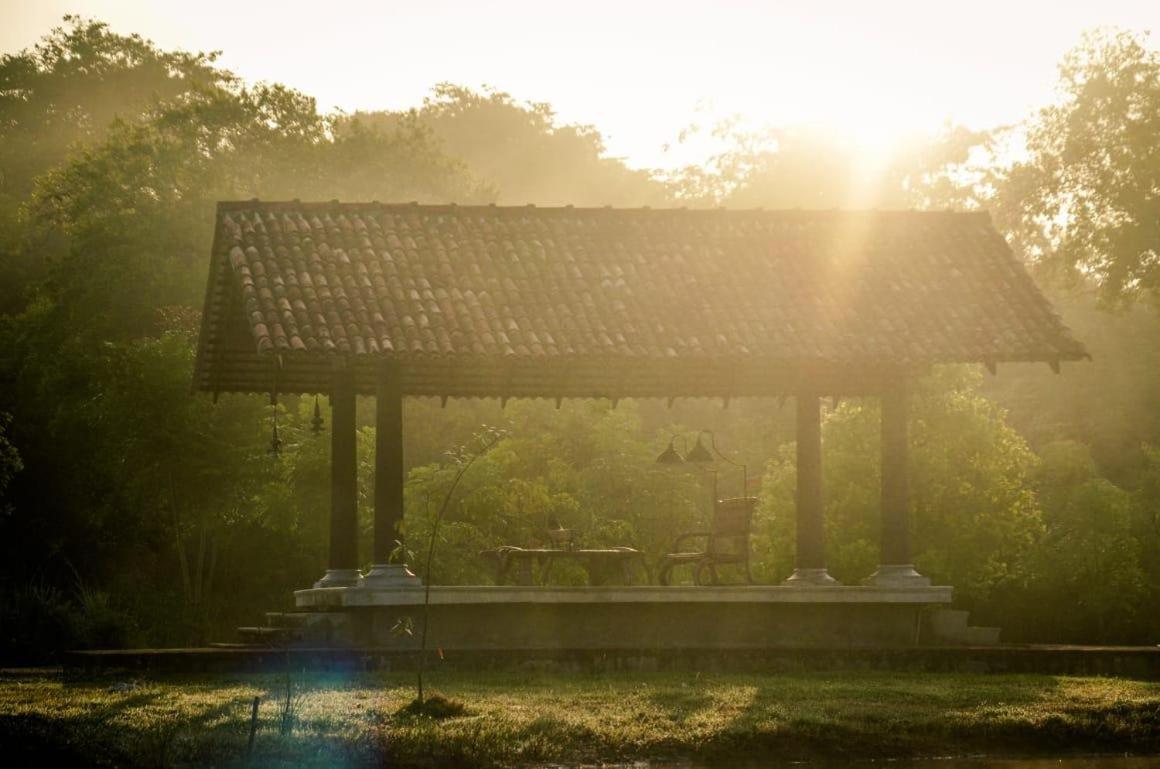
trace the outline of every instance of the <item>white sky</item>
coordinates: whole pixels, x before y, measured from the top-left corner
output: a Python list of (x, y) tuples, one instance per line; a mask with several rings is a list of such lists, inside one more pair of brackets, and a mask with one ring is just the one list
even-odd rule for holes
[(1160, 30), (1160, 0), (1039, 1), (903, 2), (671, 2), (510, 0), (503, 2), (285, 0), (281, 2), (100, 0), (0, 0), (0, 53), (28, 47), (70, 12), (104, 20), (120, 33), (137, 32), (168, 49), (222, 50), (221, 64), (250, 80), (279, 81), (317, 97), (322, 108), (361, 109), (400, 108), (418, 105), (434, 83), (446, 81), (477, 87), (487, 83), (523, 99), (551, 102), (563, 122), (592, 123), (604, 134), (610, 152), (636, 166), (670, 165), (689, 158), (661, 151), (689, 123), (740, 112), (752, 124), (816, 123), (876, 145), (902, 133), (931, 130), (949, 118), (976, 128), (1016, 121), (1051, 98), (1059, 57), (1077, 42), (1082, 30), (1099, 25)]

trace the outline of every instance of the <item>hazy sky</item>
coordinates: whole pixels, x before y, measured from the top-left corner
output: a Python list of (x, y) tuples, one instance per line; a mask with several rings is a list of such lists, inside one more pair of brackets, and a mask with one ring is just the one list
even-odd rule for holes
[(542, 0), (496, 2), (287, 0), (281, 2), (100, 0), (0, 0), (0, 52), (12, 52), (32, 44), (67, 12), (106, 20), (119, 32), (138, 32), (166, 48), (223, 51), (220, 63), (248, 79), (283, 82), (318, 98), (321, 107), (347, 110), (408, 107), (419, 104), (431, 85), (443, 80), (477, 87), (487, 83), (523, 99), (551, 102), (564, 122), (594, 123), (605, 135), (610, 153), (638, 166), (669, 165), (681, 157), (661, 150), (688, 124), (738, 112), (754, 123), (819, 123), (875, 145), (903, 131), (930, 130), (949, 118), (977, 128), (1017, 120), (1051, 97), (1059, 58), (1088, 27), (1104, 25), (1143, 29), (1160, 28), (1160, 1), (1036, 2), (977, 0), (973, 2), (648, 2), (588, 0), (560, 4)]

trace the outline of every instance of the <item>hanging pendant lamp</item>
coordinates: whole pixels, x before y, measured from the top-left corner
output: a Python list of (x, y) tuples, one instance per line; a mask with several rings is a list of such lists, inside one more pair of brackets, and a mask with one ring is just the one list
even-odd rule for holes
[(311, 422), (311, 431), (316, 436), (320, 435), (324, 430), (324, 424), (320, 409), (318, 397), (316, 394), (314, 403), (313, 416)]

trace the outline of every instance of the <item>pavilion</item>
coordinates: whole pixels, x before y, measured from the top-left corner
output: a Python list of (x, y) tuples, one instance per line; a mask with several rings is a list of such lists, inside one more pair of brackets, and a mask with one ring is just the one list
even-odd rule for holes
[[(906, 643), (922, 607), (949, 603), (952, 589), (933, 586), (913, 568), (909, 544), (907, 404), (910, 382), (937, 364), (1039, 361), (1052, 365), (1087, 357), (984, 213), (558, 208), (358, 203), (254, 202), (219, 203), (194, 386), (207, 392), (326, 393), (332, 407), (332, 494), (328, 569), (315, 586), (295, 593), (300, 611), (325, 615), (332, 629), (341, 615), (361, 642), (388, 643), (382, 627), (423, 598), (418, 579), (403, 565), (388, 562), (403, 513), (403, 398), (684, 398), (793, 397), (797, 414), (797, 532), (795, 573), (779, 586), (570, 588), (437, 587), (431, 604), (443, 612), (444, 643), (492, 646), (582, 643), (596, 626), (617, 637), (618, 618), (649, 616), (669, 629), (699, 612), (714, 627), (731, 627), (728, 643), (759, 644), (774, 636), (802, 643)], [(879, 567), (863, 586), (838, 586), (826, 572), (821, 464), (820, 397), (878, 396), (882, 403), (882, 525)], [(356, 538), (355, 401), (358, 394), (376, 396), (373, 567), (360, 574)], [(658, 643), (659, 636), (638, 630), (608, 641), (623, 645)], [(540, 635), (505, 636), (504, 626), (547, 626)], [(685, 638), (688, 643), (714, 643), (718, 635)]]

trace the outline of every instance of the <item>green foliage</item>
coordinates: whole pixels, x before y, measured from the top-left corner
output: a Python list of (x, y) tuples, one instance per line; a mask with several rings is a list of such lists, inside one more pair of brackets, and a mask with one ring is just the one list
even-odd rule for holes
[[(153, 643), (188, 643), (279, 603), (289, 585), (309, 584), (324, 552), (328, 472), (324, 441), (303, 439), (308, 421), (301, 410), (281, 412), (287, 449), (281, 463), (267, 457), (268, 415), (261, 398), (228, 396), (216, 404), (190, 396), (189, 385), (206, 270), (214, 206), (219, 199), (262, 197), (471, 199), (475, 187), (462, 165), (442, 154), (427, 129), (408, 119), (387, 130), (346, 132), (338, 139), (310, 97), (278, 85), (246, 86), (212, 65), (213, 56), (163, 52), (139, 38), (114, 35), (102, 24), (69, 19), (71, 30), (54, 32), (36, 49), (5, 58), (0, 70), (0, 159), (7, 196), (0, 205), (16, 236), (0, 243), (24, 298), (0, 323), (0, 375), (11, 397), (12, 426), (2, 445), (4, 479), (25, 462), (3, 492), (3, 573), (67, 584), (70, 565), (145, 619)], [(16, 160), (35, 160), (19, 151), (21, 137), (42, 135), (73, 147), (30, 168), (28, 183), (15, 188)], [(71, 114), (77, 125), (100, 121), (82, 134), (68, 133), (59, 103), (77, 104)], [(127, 91), (116, 99), (101, 90), (116, 80)]]
[(624, 206), (659, 205), (669, 199), (668, 190), (646, 171), (630, 170), (622, 161), (605, 156), (602, 136), (593, 126), (560, 124), (550, 104), (539, 102), (520, 102), (508, 93), (485, 88), (482, 92), (443, 82), (435, 87), (420, 109), (408, 112), (359, 113), (338, 122), (335, 129), (340, 141), (372, 128), (396, 129), (400, 125), (417, 124), (430, 130), (450, 155), (462, 160), (493, 193), (497, 201), (506, 204), (574, 205), (585, 206), (617, 205)]
[(1138, 480), (1138, 484), (1132, 495), (1133, 509), (1132, 531), (1141, 553), (1140, 564), (1147, 593), (1140, 606), (1136, 607), (1144, 626), (1142, 633), (1151, 639), (1160, 635), (1160, 614), (1152, 609), (1160, 603), (1160, 558), (1156, 557), (1160, 550), (1160, 451), (1154, 446), (1144, 445), (1146, 465)]
[(90, 332), (111, 339), (156, 331), (153, 316), (157, 307), (173, 304), (197, 307), (202, 296), (216, 201), (252, 197), (378, 199), (470, 197), (470, 185), (461, 167), (439, 154), (427, 133), (410, 121), (389, 132), (355, 132), (340, 140), (331, 140), (327, 120), (318, 114), (312, 99), (283, 86), (194, 91), (180, 101), (159, 107), (145, 124), (114, 123), (105, 142), (79, 151), (66, 163), (42, 177), (28, 206), (34, 227), (31, 246), (51, 264), (46, 291)]
[[(1148, 593), (1141, 564), (1141, 542), (1133, 530), (1132, 497), (1099, 475), (1086, 447), (1073, 443), (1055, 443), (1044, 448), (1035, 483), (1043, 510), (1045, 532), (1034, 551), (1035, 562), (1030, 592), (1033, 599), (1023, 613), (1025, 634), (1056, 639), (1061, 642), (1088, 640), (1107, 642), (1114, 637), (1137, 636), (1139, 621), (1152, 618), (1140, 614)], [(1068, 611), (1060, 611), (1056, 601), (1061, 596), (1068, 595)]]
[(25, 664), (56, 660), (60, 651), (81, 648), (121, 648), (134, 645), (138, 638), (138, 629), (134, 617), (122, 607), (115, 605), (108, 593), (92, 590), (79, 583), (71, 593), (40, 582), (16, 586), (0, 594), (0, 662), (7, 664)]
[(104, 139), (115, 126), (142, 123), (158, 104), (180, 99), (200, 89), (227, 88), (237, 83), (231, 74), (214, 66), (216, 54), (166, 52), (138, 36), (113, 33), (104, 23), (66, 15), (65, 26), (54, 29), (33, 48), (0, 57), (0, 308), (8, 313), (25, 305), (28, 283), (45, 278), (43, 255), (27, 248), (24, 218), (19, 208), (35, 188), (37, 178), (65, 161), (77, 147), (89, 146)]
[(6, 434), (10, 428), (11, 420), (11, 415), (5, 412), (0, 412), (0, 495), (7, 488), (14, 476), (23, 469), (23, 463), (17, 450), (9, 440)]
[(80, 635), (74, 606), (63, 592), (52, 587), (34, 583), (14, 587), (0, 594), (0, 626), (3, 630), (3, 637), (0, 641), (0, 658), (9, 663), (23, 663), (42, 660), (60, 650), (78, 645)]
[(982, 392), (1007, 408), (1010, 423), (1036, 448), (1058, 441), (1077, 441), (1089, 447), (1101, 473), (1122, 487), (1132, 487), (1147, 463), (1141, 445), (1153, 441), (1160, 432), (1160, 380), (1153, 374), (1160, 369), (1160, 314), (1142, 305), (1127, 307), (1113, 314), (1100, 309), (1094, 294), (1071, 295), (1054, 292), (1050, 297), (1077, 338), (1083, 341), (1094, 360), (1064, 365), (1061, 375), (1056, 375), (1044, 364), (1001, 364), (997, 376), (986, 378)]
[(1020, 252), (1036, 262), (1049, 274), (1073, 285), (1088, 281), (1098, 282), (1103, 302), (1112, 305), (1160, 292), (1160, 263), (1157, 246), (1160, 203), (1155, 187), (1160, 176), (1160, 53), (1149, 47), (1146, 33), (1094, 29), (1060, 63), (1059, 101), (1041, 110), (1030, 123), (1027, 139), (1028, 158), (1016, 164), (1000, 179), (997, 204), (998, 223), (1008, 232)]
[(234, 80), (230, 74), (214, 66), (217, 54), (166, 52), (139, 36), (113, 33), (106, 24), (76, 16), (64, 16), (65, 26), (55, 28), (32, 48), (0, 57), (0, 130), (5, 138), (0, 150), (4, 194), (18, 199), (29, 193), (34, 178), (63, 160), (74, 145), (102, 138), (115, 118), (136, 122), (157, 102), (173, 99), (200, 87), (225, 86)]

